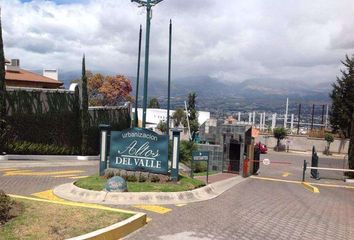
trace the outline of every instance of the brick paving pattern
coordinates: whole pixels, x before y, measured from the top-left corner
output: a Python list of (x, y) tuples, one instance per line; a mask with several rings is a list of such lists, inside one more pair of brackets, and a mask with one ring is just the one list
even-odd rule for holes
[[(59, 176), (60, 174), (47, 175), (43, 176), (23, 176), (19, 175), (11, 176), (4, 176), (6, 172), (0, 169), (0, 188), (9, 194), (26, 195), (30, 195), (34, 193), (51, 189), (58, 185), (70, 182), (74, 182), (75, 180), (68, 177), (53, 177), (55, 176)], [(86, 166), (50, 167), (40, 167), (29, 168), (31, 167), (22, 168), (16, 167), (16, 169), (21, 170), (29, 170), (32, 172), (46, 172), (69, 171), (84, 171), (74, 175), (78, 176), (91, 175), (97, 172), (97, 167), (90, 165)]]
[(209, 201), (191, 204), (161, 216), (155, 216), (147, 226), (127, 237), (127, 239), (206, 239), (267, 239), (271, 240), (278, 239), (292, 239), (347, 240), (354, 239), (354, 191), (347, 189), (321, 189), (321, 194), (315, 194), (306, 190), (300, 185), (265, 181), (250, 179), (231, 189), (217, 198)]

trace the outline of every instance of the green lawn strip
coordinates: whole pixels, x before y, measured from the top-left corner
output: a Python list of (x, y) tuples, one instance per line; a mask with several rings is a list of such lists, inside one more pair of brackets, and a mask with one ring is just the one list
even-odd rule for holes
[[(207, 174), (207, 172), (198, 172), (200, 173), (195, 173), (192, 175), (197, 176), (206, 176)], [(209, 171), (209, 175), (212, 175), (220, 173), (220, 171)]]
[[(204, 186), (205, 184), (204, 182), (197, 179), (192, 179), (184, 176), (180, 176), (180, 181), (176, 184), (171, 182), (167, 183), (162, 183), (140, 182), (127, 182), (129, 192), (174, 192), (191, 190), (197, 188)], [(104, 189), (107, 180), (96, 175), (80, 179), (75, 182), (75, 185), (81, 188), (91, 190), (100, 191)]]
[(74, 237), (94, 231), (114, 224), (130, 217), (130, 214), (120, 213), (104, 210), (68, 206), (51, 203), (45, 203), (27, 200), (22, 200), (16, 199), (16, 202), (22, 205), (22, 212), (16, 217), (12, 219), (4, 225), (0, 227), (0, 240), (7, 240), (24, 239), (31, 240), (64, 239)]

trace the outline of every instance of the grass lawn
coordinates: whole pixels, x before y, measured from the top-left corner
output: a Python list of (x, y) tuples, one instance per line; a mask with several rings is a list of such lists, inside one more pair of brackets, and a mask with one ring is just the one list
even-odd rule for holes
[(88, 233), (113, 224), (132, 216), (128, 214), (114, 212), (95, 209), (67, 206), (56, 204), (39, 202), (27, 200), (16, 200), (21, 209), (19, 215), (0, 227), (0, 240), (13, 240), (17, 239), (36, 240), (46, 240), (50, 239), (59, 240), (77, 236)]
[[(184, 176), (180, 176), (180, 180), (177, 184), (171, 183), (161, 183), (139, 182), (127, 182), (129, 192), (174, 192), (191, 190), (202, 186), (206, 186), (204, 182), (197, 179), (192, 179)], [(104, 189), (107, 179), (102, 178), (96, 175), (80, 179), (74, 183), (75, 185), (81, 188), (91, 190), (100, 191)]]
[[(207, 174), (207, 172), (198, 172), (200, 173), (195, 173), (192, 175), (197, 176), (206, 176)], [(209, 171), (209, 176), (212, 175), (220, 173), (220, 171)]]

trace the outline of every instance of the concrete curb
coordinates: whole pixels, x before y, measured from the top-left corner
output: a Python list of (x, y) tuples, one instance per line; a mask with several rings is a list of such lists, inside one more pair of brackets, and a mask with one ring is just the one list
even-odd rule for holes
[(76, 202), (94, 203), (98, 204), (115, 205), (121, 205), (146, 204), (150, 205), (159, 204), (183, 204), (208, 200), (218, 197), (221, 194), (246, 179), (239, 176), (235, 177), (210, 184), (204, 187), (189, 191), (179, 192), (131, 192), (123, 193), (99, 191), (93, 191), (80, 188), (71, 183), (61, 185), (54, 188), (53, 193), (59, 197), (68, 200)]
[(103, 240), (101, 239), (108, 240), (113, 240), (120, 239), (126, 236), (142, 227), (146, 224), (146, 214), (144, 213), (138, 213), (133, 216), (125, 220), (107, 227), (97, 230), (93, 232), (76, 237), (68, 239), (66, 240)]
[(2, 160), (33, 160), (40, 161), (44, 160), (48, 161), (49, 160), (58, 161), (62, 160), (77, 161), (92, 161), (99, 160), (99, 156), (90, 156), (64, 155), (5, 155), (6, 157), (7, 158)]
[(345, 179), (345, 182), (348, 183), (354, 183), (354, 179)]
[(302, 185), (308, 190), (314, 193), (320, 193), (318, 188), (313, 186), (310, 184), (306, 182), (302, 182)]

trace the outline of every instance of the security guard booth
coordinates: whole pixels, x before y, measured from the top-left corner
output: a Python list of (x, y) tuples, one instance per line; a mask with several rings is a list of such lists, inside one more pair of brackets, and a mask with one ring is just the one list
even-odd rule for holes
[[(217, 169), (224, 172), (233, 173), (244, 173), (244, 175), (248, 176), (252, 173), (253, 169), (253, 164), (248, 163), (245, 165), (243, 164), (249, 160), (254, 160), (254, 141), (252, 137), (252, 125), (238, 124), (234, 122), (224, 121), (215, 121), (214, 125), (213, 127), (209, 126), (206, 129), (201, 126), (200, 133), (200, 139), (205, 143), (202, 147), (203, 151), (208, 146), (209, 149), (220, 149), (222, 154), (214, 154), (220, 156), (219, 162), (218, 166), (222, 169)], [(213, 148), (210, 146), (217, 146), (217, 148)], [(213, 158), (212, 161), (216, 161)]]

